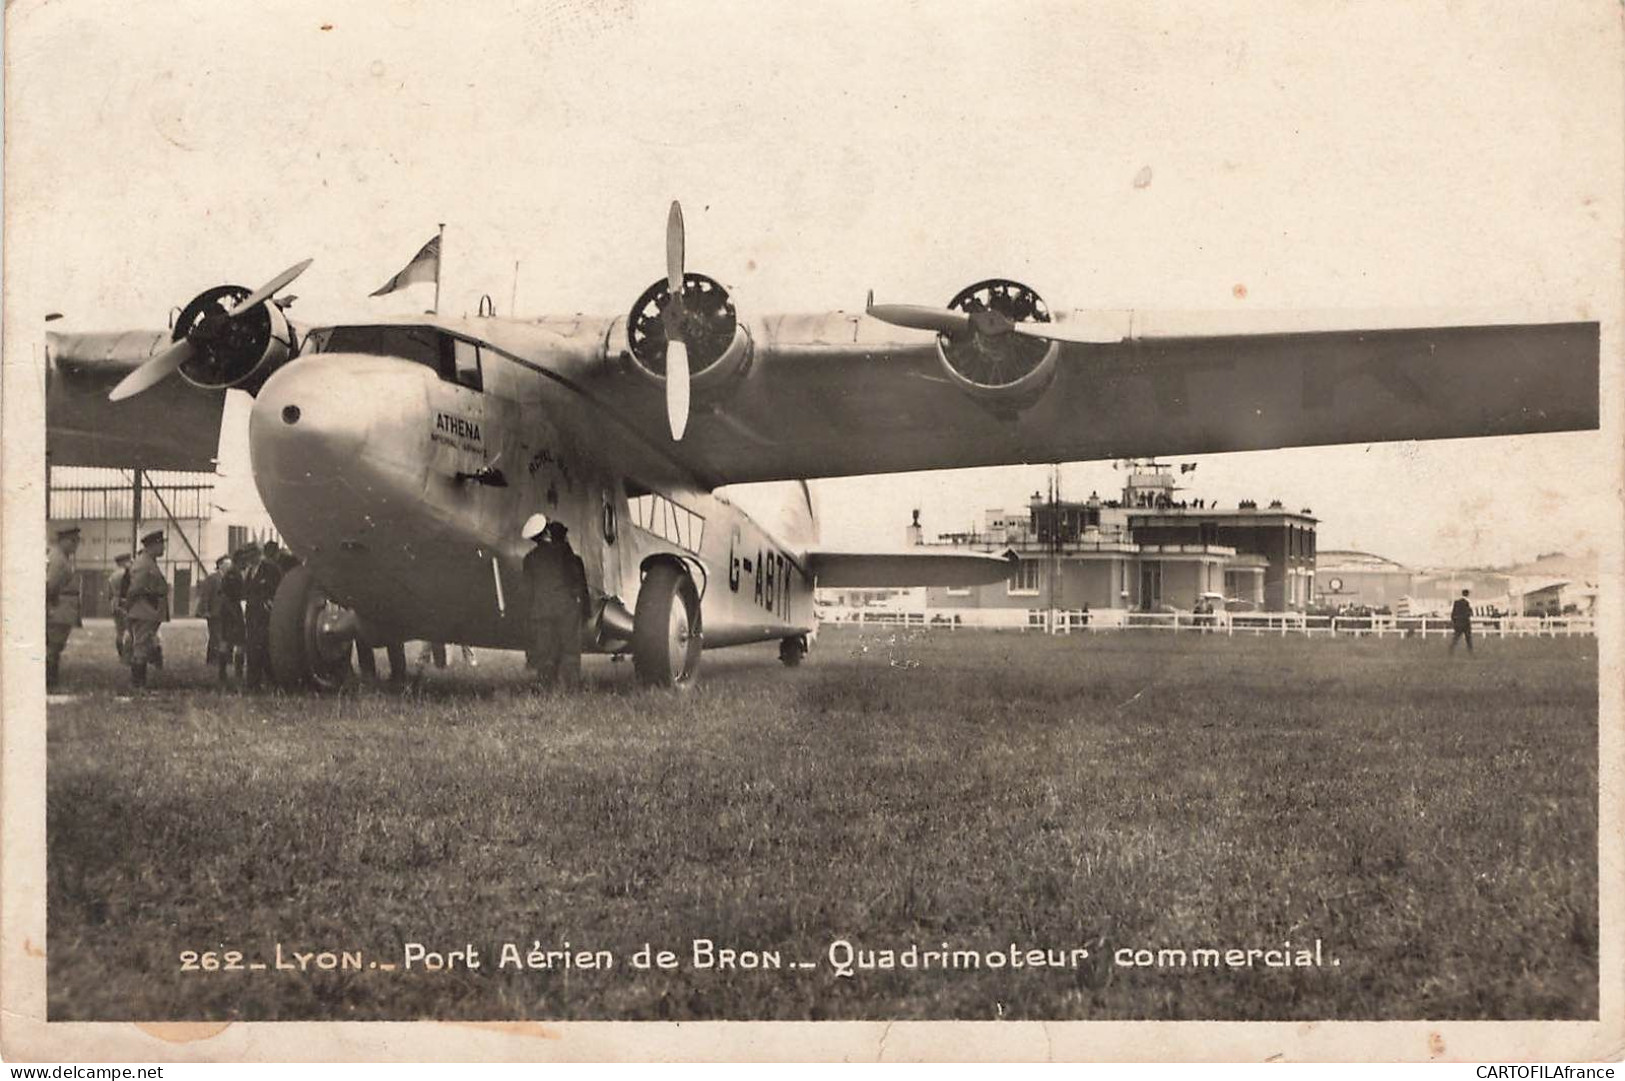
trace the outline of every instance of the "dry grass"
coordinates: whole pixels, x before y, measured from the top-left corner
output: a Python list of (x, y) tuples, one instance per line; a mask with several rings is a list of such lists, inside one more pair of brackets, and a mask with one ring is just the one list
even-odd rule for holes
[[(49, 1007), (52, 1020), (383, 1018), (1578, 1018), (1597, 1016), (1597, 709), (1594, 641), (1485, 641), (1476, 659), (1446, 657), (1442, 643), (1222, 639), (1133, 634), (1051, 639), (1014, 634), (827, 631), (806, 667), (788, 672), (761, 648), (707, 655), (703, 687), (685, 698), (636, 691), (626, 665), (589, 664), (589, 691), (570, 697), (531, 696), (514, 657), (484, 653), (481, 668), (432, 673), (415, 693), (246, 698), (187, 688), (122, 702), (105, 632), (75, 637), (67, 676), (89, 692), (49, 712)], [(179, 972), (179, 951), (235, 948), (268, 961), (277, 941), (287, 949), (360, 949), (368, 960), (400, 961), (404, 942), (482, 950), (479, 972)], [(865, 946), (1090, 948), (1079, 969), (871, 972), (840, 980), (824, 962), (831, 939)], [(1162, 972), (1113, 964), (1119, 947), (1268, 947), (1321, 939), (1340, 967)], [(695, 937), (820, 962), (813, 970), (633, 972), (627, 962), (645, 941), (684, 954)], [(614, 951), (612, 971), (499, 971), (501, 943)], [(171, 682), (205, 682), (194, 630), (170, 631)]]

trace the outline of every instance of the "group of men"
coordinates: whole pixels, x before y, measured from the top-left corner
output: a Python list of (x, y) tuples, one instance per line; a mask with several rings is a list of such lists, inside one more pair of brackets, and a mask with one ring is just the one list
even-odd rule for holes
[[(200, 583), (196, 614), (205, 617), (208, 626), (207, 663), (216, 667), (221, 685), (230, 684), (229, 672), (250, 689), (261, 687), (270, 673), (270, 611), (284, 571), (298, 560), (283, 552), (275, 540), (262, 545), (248, 544), (216, 561), (215, 570)], [(129, 667), (131, 688), (146, 687), (149, 669), (164, 667), (159, 627), (170, 619), (170, 590), (161, 563), (168, 542), (163, 530), (153, 530), (140, 538), (140, 551), (133, 557), (122, 553), (115, 557), (116, 569), (107, 583), (107, 597), (114, 621), (114, 645), (120, 660)], [(76, 556), (82, 534), (79, 526), (59, 529), (47, 560), (46, 680), (48, 692), (59, 688), (61, 656), (75, 627), (81, 624), (82, 610)]]
[[(166, 537), (161, 529), (142, 536), (140, 552), (133, 559), (123, 553), (114, 559), (118, 568), (108, 584), (115, 625), (115, 647), (121, 659), (130, 666), (132, 687), (145, 687), (149, 667), (162, 667), (162, 654), (158, 636), (158, 626), (169, 618), (169, 590), (159, 562), (165, 550)], [(46, 582), (47, 627), (46, 678), (48, 692), (59, 687), (61, 658), (74, 628), (81, 624), (82, 608), (76, 557), (81, 537), (79, 526), (58, 529), (55, 543), (48, 556)]]
[(271, 612), (276, 593), (286, 572), (298, 565), (298, 560), (272, 540), (260, 545), (250, 543), (216, 560), (215, 568), (200, 584), (195, 614), (204, 618), (208, 627), (205, 662), (216, 669), (218, 684), (228, 687), (234, 677), (248, 690), (259, 690), (271, 675), (270, 644)]
[[(214, 570), (200, 583), (195, 613), (207, 622), (206, 663), (216, 669), (219, 685), (228, 686), (234, 678), (250, 691), (262, 687), (271, 675), (270, 636), (272, 604), (284, 574), (299, 562), (272, 540), (261, 545), (249, 544), (216, 561)], [(532, 638), (526, 660), (540, 685), (574, 687), (580, 680), (582, 630), (591, 616), (591, 599), (581, 558), (571, 549), (564, 524), (535, 513), (523, 525), (522, 535), (535, 544), (524, 560), (524, 573), (529, 589)], [(107, 587), (115, 628), (115, 645), (120, 659), (129, 666), (132, 688), (146, 687), (149, 668), (163, 668), (159, 627), (170, 618), (170, 589), (161, 564), (167, 539), (163, 530), (153, 530), (140, 538), (140, 551), (134, 558), (120, 553)], [(76, 558), (82, 530), (73, 526), (58, 530), (47, 561), (46, 683), (49, 692), (59, 687), (61, 656), (82, 614)]]

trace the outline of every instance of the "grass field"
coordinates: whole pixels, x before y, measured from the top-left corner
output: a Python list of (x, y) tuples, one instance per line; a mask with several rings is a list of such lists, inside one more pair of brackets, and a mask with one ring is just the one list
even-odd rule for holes
[[(64, 669), (79, 698), (49, 708), (49, 1009), (51, 1019), (972, 1018), (1589, 1018), (1598, 1012), (1597, 664), (1594, 640), (1485, 641), (1471, 660), (1435, 642), (1212, 638), (1141, 633), (1053, 638), (1015, 634), (826, 630), (805, 667), (784, 671), (769, 648), (707, 654), (700, 690), (684, 697), (636, 690), (628, 666), (588, 661), (588, 690), (570, 697), (529, 694), (517, 656), (484, 652), (480, 668), (431, 672), (415, 691), (320, 698), (220, 694), (208, 688), (196, 629), (166, 630), (169, 690), (127, 701), (104, 626), (76, 635)], [(980, 951), (1089, 949), (1088, 959), (1055, 967), (834, 970), (829, 947), (844, 939), (860, 950)], [(1136, 967), (1136, 950), (1309, 948), (1319, 939), (1318, 966)], [(278, 942), (284, 952), (359, 951), (361, 971), (182, 971), (181, 952), (234, 950), (274, 967)], [(613, 968), (498, 968), (502, 944), (558, 950), (611, 951)], [(692, 965), (695, 938), (816, 967), (724, 971)], [(403, 969), (407, 944), (480, 951), (480, 969)], [(676, 970), (632, 967), (645, 942), (678, 955)]]

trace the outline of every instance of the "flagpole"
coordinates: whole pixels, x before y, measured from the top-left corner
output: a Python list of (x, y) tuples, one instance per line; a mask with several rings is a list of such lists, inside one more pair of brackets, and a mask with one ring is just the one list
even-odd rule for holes
[(437, 244), (437, 256), (435, 270), (435, 294), (433, 310), (437, 315), (440, 301), (441, 281), (441, 273), (444, 256), (444, 246), (443, 239), (445, 223), (438, 223)]

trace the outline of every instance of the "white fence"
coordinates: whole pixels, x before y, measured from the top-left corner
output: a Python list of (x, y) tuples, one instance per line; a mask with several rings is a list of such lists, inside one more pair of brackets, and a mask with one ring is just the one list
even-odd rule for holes
[[(870, 608), (831, 608), (820, 611), (821, 624), (953, 630), (962, 629), (1018, 630), (1060, 634), (1131, 630), (1238, 635), (1385, 637), (1447, 637), (1454, 633), (1448, 617), (1408, 616), (1341, 617), (1262, 612), (1198, 615), (1187, 612), (1151, 613), (1120, 610), (960, 609), (903, 610)], [(1566, 637), (1595, 635), (1595, 619), (1590, 617), (1508, 617), (1474, 617), (1473, 634), (1488, 637)]]

